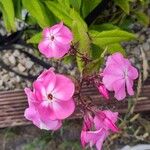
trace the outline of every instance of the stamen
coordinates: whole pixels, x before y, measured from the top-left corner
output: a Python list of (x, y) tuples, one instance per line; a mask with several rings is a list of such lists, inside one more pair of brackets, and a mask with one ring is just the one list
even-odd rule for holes
[(48, 99), (51, 100), (53, 99), (53, 95), (52, 94), (48, 94)]

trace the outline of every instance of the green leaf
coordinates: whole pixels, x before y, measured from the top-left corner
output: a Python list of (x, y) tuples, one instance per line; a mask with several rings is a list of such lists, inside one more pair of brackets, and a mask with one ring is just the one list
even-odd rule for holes
[(15, 19), (14, 6), (12, 0), (0, 0), (0, 7), (2, 11), (4, 21), (6, 28), (10, 33), (11, 30), (15, 31), (16, 30), (15, 23)]
[(80, 12), (81, 2), (81, 0), (70, 0), (70, 3), (73, 8), (78, 12)]
[(33, 36), (28, 40), (27, 39), (27, 43), (32, 43), (37, 44), (41, 41), (42, 37), (42, 32), (40, 32), (38, 33)]
[(70, 55), (68, 55), (64, 57), (62, 61), (64, 62), (62, 63), (68, 64), (72, 63), (72, 62), (74, 59), (74, 57)]
[(101, 47), (108, 46), (110, 44), (118, 43), (120, 42), (127, 41), (133, 39), (134, 39), (137, 37), (133, 34), (122, 30), (116, 29), (114, 30), (104, 31), (100, 32), (93, 30), (89, 31), (89, 34), (92, 40), (92, 43), (97, 45)]
[(91, 44), (91, 48), (92, 58), (95, 59), (99, 58), (103, 52), (103, 48), (101, 48), (98, 46), (94, 44)]
[(119, 52), (123, 54), (124, 55), (126, 55), (126, 53), (122, 46), (120, 45), (122, 44), (117, 43), (113, 44), (107, 45), (109, 46), (104, 48), (107, 48), (107, 52), (111, 54), (116, 53), (114, 52)]
[(119, 29), (119, 27), (110, 23), (102, 23), (104, 24), (94, 25), (90, 26), (90, 30), (94, 30), (101, 31), (108, 30)]
[(85, 77), (89, 75), (92, 75), (98, 72), (103, 61), (103, 58), (101, 57), (97, 59), (92, 61), (93, 62), (91, 62), (87, 64), (83, 71), (83, 76)]
[(67, 25), (70, 27), (71, 27), (72, 23), (72, 18), (71, 20), (70, 12), (68, 12), (68, 9), (70, 9), (66, 7), (62, 7), (62, 4), (52, 1), (45, 1), (45, 3), (50, 11), (57, 17)]
[(96, 6), (102, 2), (102, 0), (89, 0), (91, 1), (87, 0), (83, 0), (82, 3), (82, 15), (84, 19), (90, 12), (92, 12), (93, 9), (97, 7)]
[(139, 12), (135, 12), (136, 17), (139, 23), (144, 24), (142, 25), (148, 26), (150, 22), (150, 17), (143, 12), (137, 11)]
[[(76, 11), (72, 10), (71, 14), (73, 21), (72, 29), (74, 36), (74, 43), (78, 43), (78, 50), (83, 54), (87, 56), (89, 56), (90, 52), (90, 41), (89, 37), (87, 33), (88, 29), (87, 25), (84, 21)], [(82, 61), (82, 59), (77, 57), (77, 64), (80, 71), (81, 72), (82, 72), (84, 64)]]
[(43, 4), (40, 0), (22, 0), (24, 6), (37, 21), (39, 25), (43, 28), (45, 27), (53, 24), (53, 20), (51, 19), (50, 19), (49, 15), (51, 15), (46, 13), (46, 9)]
[(130, 8), (129, 0), (114, 0), (115, 4), (119, 6), (126, 14), (129, 14)]
[(21, 0), (13, 0), (13, 2), (15, 10), (15, 16), (20, 19), (22, 19), (22, 4)]

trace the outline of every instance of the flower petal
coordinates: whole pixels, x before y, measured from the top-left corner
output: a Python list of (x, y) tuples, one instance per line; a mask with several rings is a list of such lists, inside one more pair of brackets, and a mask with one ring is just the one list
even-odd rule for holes
[(67, 77), (63, 76), (65, 75), (56, 74), (56, 82), (55, 87), (52, 93), (53, 96), (57, 99), (64, 101), (68, 100), (73, 96), (75, 89), (74, 82), (73, 84), (72, 80)]
[(102, 81), (105, 86), (109, 91), (113, 91), (114, 90), (113, 88), (113, 84), (115, 81), (116, 83), (118, 79), (119, 80), (121, 78), (119, 75), (119, 79), (117, 76), (111, 75), (104, 75)]
[(126, 81), (126, 83), (127, 91), (130, 96), (134, 95), (133, 86), (133, 80), (132, 80), (128, 78)]
[(44, 39), (39, 43), (38, 47), (39, 51), (46, 57), (48, 58), (53, 57), (51, 51), (51, 47), (49, 46), (53, 43), (48, 39)]
[(75, 104), (73, 100), (74, 99), (71, 99), (67, 101), (59, 101), (61, 100), (55, 101), (53, 103), (53, 110), (56, 117), (56, 118), (62, 120), (60, 119), (64, 119), (68, 117), (74, 112), (75, 108)]
[(41, 116), (39, 114), (35, 109), (34, 107), (30, 107), (26, 109), (24, 114), (25, 118), (33, 122), (33, 124), (37, 126), (38, 128), (48, 130), (56, 130), (60, 128), (62, 124), (60, 120), (56, 120), (52, 121), (54, 120), (49, 120), (43, 121), (41, 120)]
[(113, 88), (115, 92), (115, 96), (114, 97), (118, 100), (122, 100), (126, 97), (125, 86), (125, 79), (121, 79), (116, 81), (113, 83)]
[(53, 89), (54, 89), (56, 80), (56, 76), (53, 70), (52, 69), (51, 67), (50, 69), (46, 70), (44, 70), (40, 76), (39, 76), (37, 80), (43, 83), (41, 84), (45, 87), (47, 94), (50, 94)]
[(71, 31), (69, 30), (70, 29), (64, 26), (59, 30), (61, 31), (57, 32), (57, 34), (55, 36), (56, 40), (60, 43), (64, 44), (68, 44), (73, 40), (73, 36)]
[(37, 80), (37, 82), (36, 80), (33, 84), (33, 87), (34, 91), (33, 91), (36, 97), (36, 99), (39, 103), (40, 102), (47, 99), (47, 95), (46, 90), (42, 83)]
[(59, 30), (61, 30), (63, 26), (63, 22), (61, 22), (49, 28), (49, 30), (51, 34), (52, 36), (53, 34), (53, 36), (59, 32), (61, 31)]
[(58, 59), (62, 57), (67, 53), (68, 53), (68, 52), (70, 48), (70, 44), (64, 44), (57, 42), (59, 41), (55, 41), (50, 45), (49, 45), (51, 53), (51, 56)]
[(136, 68), (132, 66), (130, 66), (128, 72), (128, 74), (129, 78), (133, 79), (137, 79), (138, 77), (138, 72)]

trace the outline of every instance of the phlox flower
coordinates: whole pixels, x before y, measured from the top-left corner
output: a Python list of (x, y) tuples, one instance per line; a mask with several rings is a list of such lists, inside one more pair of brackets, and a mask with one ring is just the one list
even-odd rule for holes
[(92, 147), (95, 145), (97, 150), (101, 150), (104, 141), (110, 133), (110, 131), (117, 132), (118, 130), (118, 129), (115, 124), (115, 121), (116, 123), (118, 117), (118, 113), (116, 112), (114, 113), (108, 110), (104, 110), (106, 111), (100, 111), (95, 114), (94, 119), (92, 116), (88, 114), (88, 115), (84, 117), (84, 121), (83, 126), (81, 133), (81, 142), (83, 147), (85, 147), (87, 143), (88, 144)]
[[(35, 116), (34, 119), (41, 119), (41, 121), (45, 123), (50, 123), (47, 121), (54, 121), (58, 123), (57, 127), (60, 126), (62, 120), (68, 117), (73, 113), (75, 108), (75, 104), (73, 98), (72, 98), (75, 89), (74, 84), (69, 78), (63, 75), (54, 73), (54, 72), (50, 67), (50, 69), (43, 71), (41, 74), (33, 84), (33, 93), (30, 89), (26, 90), (25, 89), (28, 98), (29, 106), (25, 112), (30, 112), (30, 113), (31, 114), (27, 116), (28, 113), (25, 113), (25, 117), (30, 120), (34, 121), (36, 121), (32, 119), (32, 117), (29, 118), (28, 116)], [(31, 110), (32, 108), (32, 111), (28, 111)]]
[(73, 40), (73, 36), (71, 31), (70, 31), (68, 27), (64, 26), (62, 22), (61, 23), (54, 25), (55, 26), (45, 28), (42, 33), (43, 37), (41, 41), (38, 46), (39, 50), (45, 57), (50, 58), (60, 58), (64, 56), (69, 51), (71, 42)]
[(134, 95), (133, 86), (133, 81), (138, 78), (138, 72), (136, 68), (132, 66), (129, 60), (125, 58), (124, 58), (122, 54), (117, 52), (108, 57), (106, 64), (106, 66), (103, 71), (103, 78), (102, 80), (104, 85), (109, 91), (113, 91), (115, 92), (115, 96), (114, 97), (118, 100), (123, 100), (126, 96), (126, 90), (129, 95)]

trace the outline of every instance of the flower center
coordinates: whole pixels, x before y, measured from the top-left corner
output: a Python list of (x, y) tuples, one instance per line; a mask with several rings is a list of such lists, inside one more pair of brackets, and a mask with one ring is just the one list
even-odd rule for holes
[(51, 40), (53, 41), (54, 40), (54, 36), (51, 36)]
[(50, 100), (50, 102), (53, 98), (53, 95), (52, 94), (48, 94), (47, 98), (48, 96), (48, 100)]

